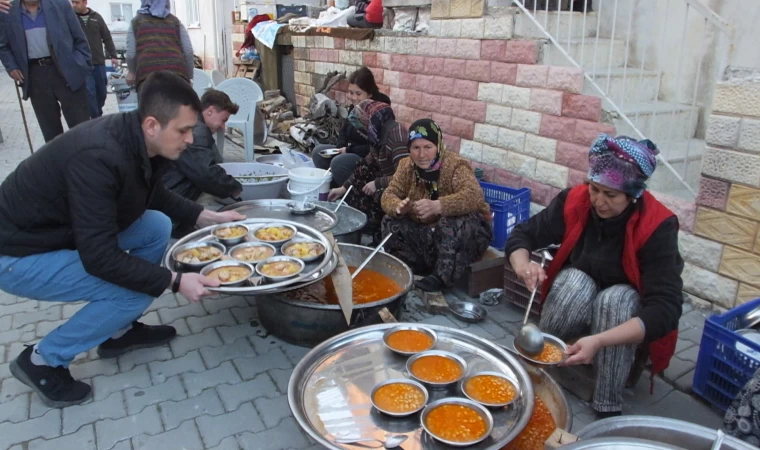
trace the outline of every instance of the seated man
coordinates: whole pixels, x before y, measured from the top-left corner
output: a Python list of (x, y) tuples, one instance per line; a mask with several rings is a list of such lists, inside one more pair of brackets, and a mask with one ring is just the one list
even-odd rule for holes
[(204, 191), (218, 198), (239, 197), (242, 191), (242, 185), (233, 177), (229, 175), (218, 164), (222, 162), (222, 157), (212, 136), (224, 128), (229, 117), (237, 113), (239, 108), (237, 104), (233, 103), (226, 93), (213, 89), (208, 89), (203, 95), (201, 99), (202, 112), (198, 115), (198, 122), (192, 131), (193, 141), (177, 160), (173, 161), (170, 168), (163, 179), (166, 188), (188, 199), (196, 201)]
[(383, 7), (382, 0), (358, 0), (356, 8), (356, 13), (352, 16), (348, 17), (347, 23), (350, 27), (359, 28), (373, 28), (378, 29), (383, 27)]
[(149, 326), (136, 322), (156, 297), (169, 288), (194, 302), (211, 293), (205, 288), (219, 283), (196, 273), (176, 273), (159, 265), (172, 231), (170, 219), (203, 226), (243, 219), (241, 214), (211, 212), (165, 189), (160, 179), (170, 160), (176, 160), (192, 139), (192, 131), (202, 106), (191, 86), (179, 76), (168, 72), (157, 72), (148, 77), (142, 88), (137, 111), (110, 115), (89, 121), (67, 132), (45, 145), (17, 167), (0, 186), (0, 289), (12, 295), (43, 301), (77, 302), (84, 300), (89, 302), (66, 322), (51, 332), (38, 344), (25, 348), (9, 366), (13, 376), (33, 389), (49, 407), (64, 407), (85, 402), (91, 396), (91, 386), (72, 378), (68, 366), (76, 355), (97, 346), (101, 358), (113, 358), (131, 350), (164, 344), (177, 334), (172, 326)]

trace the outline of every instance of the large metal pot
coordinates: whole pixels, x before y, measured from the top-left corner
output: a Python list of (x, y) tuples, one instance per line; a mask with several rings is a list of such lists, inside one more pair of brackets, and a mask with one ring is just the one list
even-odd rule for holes
[[(361, 244), (361, 232), (367, 222), (367, 218), (366, 214), (344, 203), (339, 210), (335, 213), (338, 217), (338, 225), (331, 231), (338, 242), (352, 244)], [(333, 211), (338, 203), (330, 202), (316, 201), (317, 204)]]
[[(257, 297), (258, 316), (261, 323), (270, 333), (292, 344), (311, 347), (331, 337), (349, 329), (382, 322), (377, 313), (385, 306), (397, 317), (413, 283), (413, 275), (409, 267), (396, 257), (380, 251), (369, 263), (366, 268), (380, 273), (393, 279), (403, 289), (399, 294), (373, 303), (354, 306), (350, 325), (347, 325), (343, 313), (338, 305), (317, 304), (292, 299), (281, 294), (276, 294)], [(352, 244), (339, 243), (340, 250), (347, 265), (358, 266), (374, 249)]]
[(562, 446), (562, 450), (687, 450), (687, 449), (660, 443), (648, 440), (630, 438), (626, 437), (606, 437), (604, 438), (598, 438), (580, 441)]
[[(587, 439), (602, 437), (618, 437), (641, 438), (665, 444), (673, 445), (690, 450), (710, 450), (717, 434), (716, 430), (680, 420), (651, 416), (622, 416), (601, 420), (588, 425), (577, 433), (578, 438)], [(757, 450), (757, 448), (733, 437), (726, 436), (720, 450)]]
[(562, 389), (556, 381), (544, 370), (528, 364), (522, 360), (518, 359), (522, 364), (533, 382), (534, 393), (543, 401), (551, 413), (557, 427), (569, 431), (572, 429), (573, 419), (573, 414), (569, 403)]

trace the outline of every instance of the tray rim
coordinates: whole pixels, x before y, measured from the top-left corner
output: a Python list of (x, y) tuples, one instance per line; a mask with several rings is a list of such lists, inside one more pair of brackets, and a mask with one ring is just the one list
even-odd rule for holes
[[(232, 211), (236, 210), (236, 207), (247, 206), (282, 206), (287, 208), (287, 204), (294, 201), (291, 199), (258, 199), (254, 200), (246, 200), (226, 205), (218, 210), (219, 212)], [(311, 202), (315, 205), (315, 211), (319, 211), (328, 215), (332, 221), (332, 226), (324, 230), (316, 230), (322, 233), (329, 232), (338, 226), (339, 220), (338, 216), (332, 211), (314, 201)], [(271, 219), (275, 221), (285, 220), (283, 219)]]

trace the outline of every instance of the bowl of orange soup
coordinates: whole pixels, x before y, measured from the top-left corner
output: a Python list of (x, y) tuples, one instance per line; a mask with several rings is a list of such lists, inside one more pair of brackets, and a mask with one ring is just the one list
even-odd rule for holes
[(464, 359), (453, 353), (442, 351), (433, 350), (416, 354), (407, 360), (406, 369), (412, 377), (426, 386), (435, 389), (442, 389), (460, 381), (466, 375), (467, 369), (467, 365)]
[(515, 379), (499, 372), (493, 372), (485, 371), (472, 374), (463, 379), (460, 387), (463, 394), (469, 399), (488, 407), (498, 408), (507, 406), (517, 400), (520, 396), (521, 391), (517, 382)]
[(461, 447), (473, 445), (486, 439), (493, 430), (493, 418), (489, 411), (481, 405), (468, 399), (458, 398), (446, 398), (433, 402), (426, 406), (421, 415), (421, 424), (424, 430), (435, 439), (447, 445)]
[(392, 351), (401, 355), (408, 356), (432, 349), (437, 342), (437, 335), (432, 329), (414, 325), (402, 325), (390, 329), (385, 332), (383, 336), (383, 341), (386, 347)]
[(424, 386), (415, 381), (407, 379), (391, 379), (379, 383), (372, 391), (370, 397), (372, 405), (378, 410), (385, 414), (396, 417), (401, 417), (414, 414), (423, 409), (427, 402), (429, 397), (427, 390)]

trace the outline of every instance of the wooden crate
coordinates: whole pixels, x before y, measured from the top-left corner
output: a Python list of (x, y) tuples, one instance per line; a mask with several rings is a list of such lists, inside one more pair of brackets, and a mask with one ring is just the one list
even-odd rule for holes
[(505, 259), (504, 253), (493, 248), (489, 247), (485, 254), (477, 261), (473, 263), (459, 282), (459, 286), (466, 291), (469, 296), (476, 297), (481, 293), (489, 289), (498, 288), (503, 288), (503, 278)]

